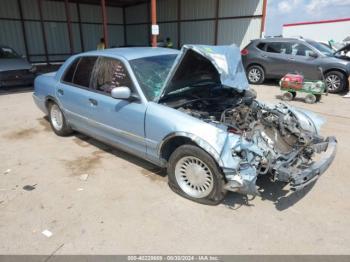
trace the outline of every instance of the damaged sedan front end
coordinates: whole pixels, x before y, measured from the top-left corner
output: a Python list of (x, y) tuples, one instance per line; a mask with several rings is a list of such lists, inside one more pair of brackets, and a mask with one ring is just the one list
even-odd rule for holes
[(289, 183), (292, 190), (299, 190), (316, 180), (329, 166), (335, 157), (337, 140), (333, 137), (324, 138), (318, 133), (324, 120), (311, 112), (293, 108), (286, 104), (270, 105), (257, 101), (254, 92), (250, 90), (241, 63), (238, 49), (234, 47), (185, 46), (167, 80), (163, 91), (158, 98), (158, 102), (215, 126), (219, 130), (226, 133), (227, 135), (220, 152), (220, 166), (225, 176), (226, 183), (223, 189), (235, 192), (251, 195), (259, 194), (256, 185), (257, 177), (264, 175), (269, 175), (272, 181), (279, 181)]
[[(236, 135), (240, 135), (240, 139), (236, 140), (231, 138), (234, 142), (230, 145), (232, 158), (235, 167), (232, 171), (232, 174), (228, 176), (228, 183), (225, 188), (228, 190), (253, 195), (258, 194), (255, 185), (257, 176), (270, 174), (273, 181), (279, 181), (289, 183), (292, 189), (297, 190), (302, 188), (318, 178), (328, 167), (334, 159), (336, 150), (336, 139), (333, 137), (324, 138), (317, 134), (317, 126), (310, 120), (305, 122), (305, 116), (284, 104), (269, 106), (253, 101), (252, 105), (241, 105), (231, 110), (226, 111), (222, 119), (228, 126)], [(235, 163), (239, 163), (238, 167)]]

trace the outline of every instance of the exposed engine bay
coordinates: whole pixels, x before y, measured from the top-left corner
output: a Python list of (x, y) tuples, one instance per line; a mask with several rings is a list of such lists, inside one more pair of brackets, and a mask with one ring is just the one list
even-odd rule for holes
[(311, 120), (282, 103), (272, 106), (265, 105), (255, 100), (256, 96), (254, 92), (249, 90), (240, 93), (232, 89), (219, 88), (206, 88), (202, 87), (170, 97), (164, 104), (218, 127), (244, 140), (248, 146), (243, 146), (243, 142), (232, 148), (232, 157), (239, 161), (239, 167), (230, 175), (226, 175), (228, 181), (226, 189), (232, 191), (254, 195), (258, 194), (255, 183), (258, 175), (270, 175), (272, 180), (290, 183), (291, 189), (299, 189), (317, 179), (318, 175), (322, 170), (315, 170), (315, 162), (319, 155), (327, 150), (330, 138), (325, 139), (318, 135), (317, 128)]

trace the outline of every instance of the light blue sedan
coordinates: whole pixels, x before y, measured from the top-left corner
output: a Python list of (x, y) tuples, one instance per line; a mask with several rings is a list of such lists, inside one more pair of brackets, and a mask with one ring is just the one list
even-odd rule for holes
[(290, 184), (291, 189), (297, 190), (311, 184), (328, 168), (335, 156), (337, 142), (334, 137), (323, 138), (318, 133), (323, 120), (312, 113), (293, 108), (285, 104), (268, 105), (255, 99), (255, 93), (249, 89), (238, 48), (234, 46), (210, 46), (188, 45), (180, 51), (161, 48), (123, 48), (83, 53), (69, 58), (57, 72), (42, 75), (36, 78), (35, 83), (34, 101), (43, 112), (48, 115), (53, 130), (57, 135), (64, 136), (70, 135), (75, 130), (147, 160), (161, 167), (167, 167), (169, 185), (177, 193), (196, 202), (207, 204), (219, 204), (227, 191), (253, 195), (259, 194), (255, 184), (258, 176), (266, 175), (271, 177), (273, 181), (282, 181)]

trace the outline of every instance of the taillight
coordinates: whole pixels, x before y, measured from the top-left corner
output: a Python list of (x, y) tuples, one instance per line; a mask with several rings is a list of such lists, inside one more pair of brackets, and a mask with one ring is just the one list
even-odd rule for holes
[(249, 54), (249, 53), (248, 49), (245, 49), (241, 50), (241, 55), (243, 55), (244, 56)]

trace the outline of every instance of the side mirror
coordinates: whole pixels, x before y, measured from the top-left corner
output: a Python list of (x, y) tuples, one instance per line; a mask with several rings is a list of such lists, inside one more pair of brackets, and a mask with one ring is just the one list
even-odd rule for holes
[(314, 52), (310, 52), (309, 55), (309, 57), (314, 58), (318, 58), (318, 55)]
[(111, 92), (111, 96), (116, 99), (123, 99), (127, 100), (130, 99), (131, 95), (131, 91), (129, 87), (123, 86), (121, 87), (117, 87), (113, 88)]

